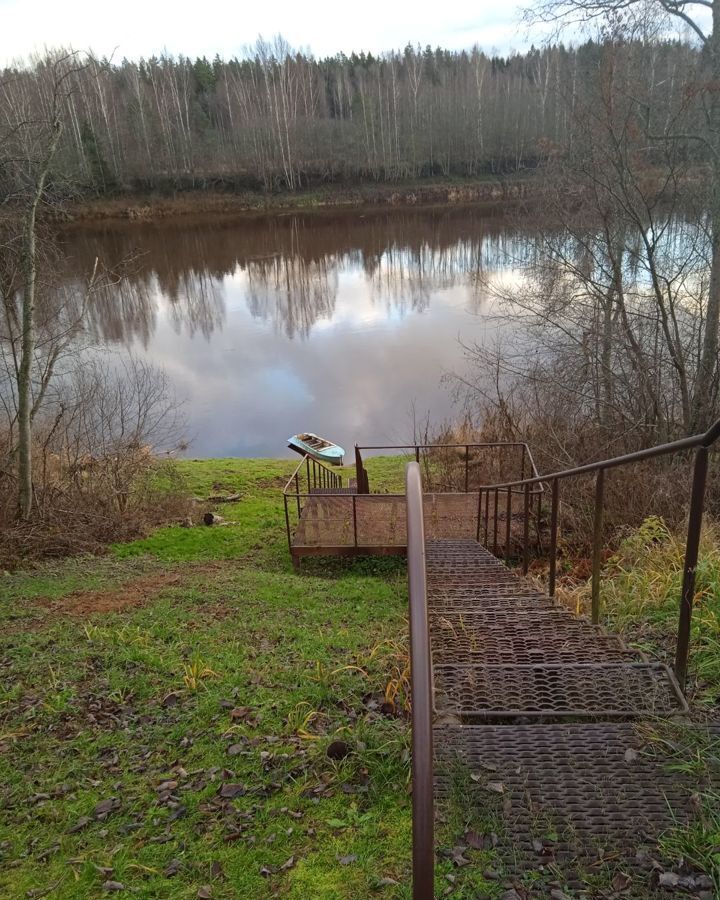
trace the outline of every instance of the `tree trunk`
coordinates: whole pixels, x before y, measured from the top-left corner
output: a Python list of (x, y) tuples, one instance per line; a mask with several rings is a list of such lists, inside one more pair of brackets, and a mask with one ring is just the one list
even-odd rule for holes
[(18, 444), (19, 512), (22, 519), (29, 519), (32, 510), (33, 500), (32, 471), (32, 423), (33, 411), (32, 388), (32, 371), (35, 348), (35, 300), (37, 271), (36, 248), (36, 225), (37, 209), (45, 190), (48, 173), (62, 133), (62, 123), (56, 118), (52, 124), (52, 133), (45, 157), (34, 187), (26, 219), (23, 255), (23, 269), (24, 283), (23, 290), (21, 356), (18, 377)]
[(714, 87), (720, 82), (720, 0), (713, 0), (713, 30), (709, 40), (713, 89), (710, 93), (710, 126), (708, 136), (714, 150), (713, 163), (713, 175), (710, 193), (710, 209), (712, 236), (710, 283), (703, 340), (693, 401), (691, 430), (695, 432), (708, 428), (713, 417), (713, 381), (718, 363), (718, 332), (720, 325), (720, 100)]

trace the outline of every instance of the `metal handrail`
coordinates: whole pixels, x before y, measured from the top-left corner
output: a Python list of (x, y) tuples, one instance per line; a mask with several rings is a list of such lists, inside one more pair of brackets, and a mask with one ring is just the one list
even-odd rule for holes
[[(532, 486), (538, 484), (549, 485), (551, 490), (549, 595), (555, 595), (557, 575), (557, 541), (559, 506), (559, 484), (561, 480), (595, 473), (595, 483), (591, 588), (591, 614), (593, 623), (598, 624), (600, 616), (600, 577), (602, 560), (603, 517), (605, 472), (611, 469), (695, 449), (693, 476), (686, 543), (674, 670), (678, 682), (683, 692), (686, 685), (696, 571), (705, 501), (707, 475), (710, 449), (720, 438), (720, 418), (707, 431), (671, 442), (619, 456), (521, 480), (481, 486), (478, 493), (478, 524), (477, 539), (480, 540), (481, 511), (485, 497), (485, 538), (488, 539), (490, 498), (494, 497), (494, 543), (497, 547), (498, 498), (500, 492), (521, 488), (525, 493), (524, 542), (523, 571), (528, 571), (528, 540), (529, 512), (528, 495)], [(538, 512), (538, 524), (540, 519), (540, 506)]]
[[(358, 494), (369, 493), (369, 487), (366, 470), (363, 465), (362, 450), (412, 450), (415, 455), (415, 461), (420, 463), (420, 450), (432, 450), (465, 449), (465, 493), (469, 492), (469, 458), (471, 449), (516, 448), (522, 448), (521, 469), (521, 477), (524, 477), (525, 462), (526, 456), (529, 463), (530, 471), (534, 476), (539, 476), (530, 447), (526, 442), (516, 441), (514, 442), (477, 442), (455, 443), (422, 443), (387, 445), (355, 445), (356, 474)], [(531, 492), (535, 494), (544, 492), (544, 486), (540, 478), (538, 482), (538, 489)]]
[(306, 474), (308, 492), (310, 492), (311, 479), (314, 487), (320, 486), (324, 488), (343, 488), (343, 479), (341, 474), (334, 471), (308, 454), (305, 454), (300, 461), (283, 488), (283, 494), (294, 494), (299, 493), (300, 472), (304, 469)]
[(411, 670), (412, 768), (413, 900), (432, 900), (434, 893), (434, 815), (433, 782), (432, 684), (427, 603), (426, 567), (421, 470), (417, 462), (410, 462), (406, 468), (407, 556), (409, 591), (410, 666)]

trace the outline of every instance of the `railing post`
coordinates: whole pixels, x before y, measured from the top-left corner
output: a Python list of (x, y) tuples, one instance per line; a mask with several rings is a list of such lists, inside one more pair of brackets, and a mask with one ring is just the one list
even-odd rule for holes
[(490, 496), (490, 492), (488, 489), (485, 496), (485, 504), (484, 527), (484, 545), (487, 549), (488, 544), (489, 534), (489, 518)]
[(419, 464), (420, 460), (420, 450), (419, 446), (415, 445), (415, 459), (418, 464)]
[(510, 561), (511, 524), (512, 510), (512, 488), (508, 488), (506, 502), (506, 517), (505, 540), (505, 560), (508, 565)]
[(356, 549), (358, 545), (357, 524), (357, 512), (356, 505), (357, 495), (353, 493), (352, 498), (353, 526), (354, 546)]
[(524, 498), (524, 512), (523, 535), (523, 574), (527, 575), (529, 568), (529, 530), (530, 508), (530, 485), (525, 483)]
[(465, 493), (469, 492), (468, 491), (469, 481), (469, 445), (466, 444), (465, 449)]
[(675, 665), (675, 674), (683, 693), (686, 687), (692, 615), (695, 590), (695, 577), (699, 551), (708, 464), (708, 447), (702, 446), (697, 449), (695, 458), (684, 566)]
[(551, 516), (550, 535), (550, 560), (549, 583), (549, 596), (554, 597), (556, 588), (557, 546), (558, 513), (559, 501), (559, 482), (556, 477), (552, 482)]
[(495, 487), (494, 496), (494, 521), (493, 544), (493, 555), (497, 556), (498, 544), (498, 513), (499, 493), (499, 489)]
[(359, 446), (356, 443), (355, 448), (356, 482), (356, 489), (357, 493), (368, 493), (369, 489), (364, 480), (364, 469), (362, 461), (362, 458)]
[(292, 548), (291, 531), (289, 515), (288, 504), (288, 499), (287, 494), (284, 494), (284, 499), (285, 515), (287, 536), (289, 552), (292, 556)]
[(481, 523), (482, 509), (482, 491), (480, 488), (478, 491), (477, 522), (476, 541), (480, 544)]
[(306, 468), (307, 488), (309, 494), (311, 489), (310, 470), (310, 457), (306, 455)]
[(299, 484), (299, 476), (296, 470), (295, 477), (296, 497), (298, 517), (301, 513), (300, 497)]
[(603, 529), (604, 469), (599, 469), (596, 476), (593, 542), (592, 570), (591, 607), (592, 623), (598, 625), (600, 618), (600, 577)]

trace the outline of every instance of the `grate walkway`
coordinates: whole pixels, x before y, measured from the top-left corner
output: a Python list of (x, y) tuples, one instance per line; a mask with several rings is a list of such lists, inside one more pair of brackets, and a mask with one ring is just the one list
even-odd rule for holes
[[(527, 579), (519, 577), (474, 540), (429, 540), (426, 545), (429, 629), (434, 680), (436, 794), (441, 801), (457, 790), (457, 765), (473, 775), (460, 789), (467, 797), (478, 790), (477, 804), (483, 808), (496, 799), (503, 823), (499, 847), (508, 872), (544, 874), (548, 878), (533, 896), (550, 896), (550, 884), (561, 866), (563, 884), (579, 886), (601, 872), (642, 870), (644, 857), (637, 849), (691, 814), (692, 792), (698, 790), (698, 780), (670, 770), (660, 752), (648, 752), (647, 723), (684, 716), (689, 708), (670, 669), (627, 647), (619, 638), (577, 616), (537, 590)], [(654, 896), (646, 878), (637, 896)]]

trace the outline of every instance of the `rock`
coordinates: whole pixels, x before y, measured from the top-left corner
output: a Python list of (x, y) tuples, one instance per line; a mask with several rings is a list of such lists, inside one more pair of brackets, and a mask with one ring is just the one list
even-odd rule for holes
[(673, 889), (677, 887), (680, 881), (680, 876), (675, 873), (669, 872), (663, 872), (659, 877), (658, 883), (661, 888), (668, 889)]
[(326, 753), (327, 757), (333, 760), (341, 760), (345, 758), (350, 754), (351, 750), (350, 746), (344, 741), (337, 740), (330, 743), (327, 748)]

